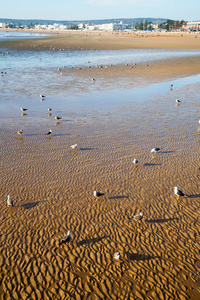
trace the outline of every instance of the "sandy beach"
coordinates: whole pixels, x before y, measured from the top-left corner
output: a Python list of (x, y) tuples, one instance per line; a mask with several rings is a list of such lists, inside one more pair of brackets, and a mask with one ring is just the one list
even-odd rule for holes
[[(59, 105), (59, 97), (51, 100), (38, 101), (34, 108), (27, 111), (27, 115), (21, 116), (21, 110), (12, 122), (3, 121), (0, 133), (1, 141), (1, 177), (2, 181), (0, 207), (1, 211), (0, 218), (0, 299), (128, 299), (146, 299), (150, 300), (165, 299), (198, 299), (200, 295), (200, 236), (200, 218), (199, 214), (200, 202), (200, 163), (199, 130), (200, 82), (181, 84), (176, 80), (199, 74), (200, 56), (195, 56), (157, 61), (146, 64), (117, 65), (100, 68), (62, 68), (63, 76), (70, 76), (75, 79), (67, 86), (60, 83), (59, 89), (75, 90), (80, 83), (78, 94), (90, 98), (88, 106), (84, 110), (82, 102), (77, 102), (77, 110), (56, 111), (53, 107), (52, 115), (48, 117), (47, 106)], [(149, 48), (200, 49), (200, 36), (191, 35), (134, 37), (108, 34), (78, 34), (70, 33), (42, 39), (12, 41), (0, 43), (0, 47), (37, 50), (70, 49), (104, 49)], [(105, 97), (105, 103), (120, 97), (133, 98), (129, 103), (120, 98), (120, 104), (106, 110), (96, 100), (101, 97)], [(72, 236), (70, 242), (60, 245), (59, 242), (69, 229)], [(173, 190), (176, 185), (189, 197), (177, 197)], [(145, 214), (143, 219), (135, 223), (134, 216), (141, 211)], [(6, 207), (7, 195), (10, 195), (14, 203), (13, 207)], [(88, 94), (87, 85), (91, 78), (97, 79)], [(150, 153), (153, 147), (162, 147), (161, 152), (154, 154)], [(93, 195), (95, 189), (105, 194), (97, 199)], [(121, 256), (118, 260), (114, 259), (114, 252), (120, 252)], [(51, 128), (53, 133), (48, 136), (43, 134)], [(23, 134), (15, 134), (22, 126), (24, 130)], [(62, 119), (58, 121), (54, 119), (56, 114), (61, 115)], [(133, 164), (133, 158), (138, 158), (138, 165)], [(141, 91), (132, 92), (140, 84)], [(73, 150), (70, 146), (76, 143), (78, 147)], [(175, 103), (176, 98), (181, 99), (180, 105)], [(172, 80), (172, 88), (165, 83)], [(69, 98), (75, 102), (81, 98)]]
[(90, 50), (95, 49), (99, 50), (130, 49), (150, 48), (177, 49), (200, 49), (200, 37), (199, 33), (178, 32), (170, 33), (150, 32), (146, 33), (142, 32), (135, 33), (105, 32), (95, 32), (69, 31), (65, 32), (59, 31), (60, 32), (46, 31), (37, 31), (40, 33), (48, 33), (53, 35), (47, 38), (41, 39), (35, 39), (8, 41), (0, 43), (0, 47), (8, 47), (20, 49), (51, 50), (58, 50), (62, 49), (67, 50)]

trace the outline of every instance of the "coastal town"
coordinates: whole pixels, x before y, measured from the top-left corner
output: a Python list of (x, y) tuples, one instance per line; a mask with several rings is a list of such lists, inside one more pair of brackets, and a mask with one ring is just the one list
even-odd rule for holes
[(0, 29), (4, 29), (39, 30), (64, 31), (69, 30), (92, 31), (114, 32), (119, 31), (125, 31), (125, 32), (138, 30), (142, 31), (175, 31), (196, 32), (200, 31), (200, 21), (182, 21), (165, 20), (167, 21), (162, 23), (160, 22), (149, 22), (145, 19), (146, 20), (140, 20), (140, 22), (136, 22), (135, 25), (131, 24), (127, 24), (122, 20), (117, 23), (105, 23), (99, 22), (102, 24), (97, 24), (80, 22), (75, 25), (67, 24), (69, 25), (59, 23), (47, 24), (36, 24), (32, 23), (28, 24), (20, 24), (12, 23), (0, 22)]

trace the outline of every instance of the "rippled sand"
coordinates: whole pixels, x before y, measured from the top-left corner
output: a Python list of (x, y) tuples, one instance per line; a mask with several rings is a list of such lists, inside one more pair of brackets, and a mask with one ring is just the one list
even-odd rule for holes
[[(2, 144), (1, 174), (3, 178), (0, 205), (1, 212), (0, 219), (0, 269), (0, 291), (1, 299), (189, 299), (198, 299), (200, 295), (200, 257), (199, 253), (200, 243), (199, 209), (200, 193), (199, 186), (200, 174), (198, 121), (199, 117), (199, 96), (200, 84), (164, 94), (161, 100), (159, 95), (150, 101), (134, 103), (122, 106), (106, 113), (92, 113), (88, 116), (71, 115), (70, 120), (63, 119), (52, 128), (52, 136), (46, 137), (41, 123), (30, 127), (28, 122), (23, 134), (19, 136), (15, 133), (15, 123), (4, 126), (0, 133)], [(177, 199), (172, 190), (176, 185), (191, 197)], [(58, 245), (60, 240), (69, 229), (72, 233), (72, 240), (67, 244)], [(136, 223), (132, 217), (141, 211), (145, 214), (143, 219)], [(10, 208), (6, 207), (6, 200), (9, 193), (14, 202), (14, 207)], [(106, 194), (97, 200), (93, 197), (94, 189)], [(151, 148), (158, 146), (162, 148), (161, 152), (154, 155), (150, 153)], [(117, 250), (122, 255), (118, 262), (114, 260), (113, 255)], [(182, 100), (181, 105), (175, 106), (175, 94)], [(78, 150), (71, 150), (70, 145), (78, 143)], [(132, 162), (135, 157), (140, 163), (135, 167)]]

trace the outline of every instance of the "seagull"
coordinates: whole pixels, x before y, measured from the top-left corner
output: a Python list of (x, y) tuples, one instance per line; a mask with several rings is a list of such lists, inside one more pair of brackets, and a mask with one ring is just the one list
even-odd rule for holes
[(46, 96), (41, 94), (40, 96), (43, 100)]
[(173, 83), (172, 82), (170, 86), (173, 87)]
[(115, 252), (114, 255), (114, 259), (117, 260), (121, 257), (121, 256), (120, 252)]
[(23, 132), (22, 128), (21, 130), (20, 130), (15, 133), (19, 134), (22, 134)]
[(159, 151), (163, 148), (156, 147), (155, 149), (154, 147), (151, 151), (151, 153), (154, 153)]
[(71, 239), (71, 233), (69, 230), (66, 235), (63, 237), (59, 243), (60, 246), (62, 243), (66, 243), (70, 241)]
[(95, 78), (92, 78), (92, 82), (95, 82), (96, 81)]
[(134, 159), (133, 162), (134, 164), (138, 164), (138, 160), (136, 159)]
[(136, 215), (133, 217), (136, 222), (142, 219), (143, 217), (143, 212), (141, 212), (137, 215)]
[(178, 189), (178, 187), (174, 187), (174, 191), (175, 195), (179, 197), (180, 196), (188, 197), (187, 196), (185, 193)]
[(50, 128), (49, 132), (45, 133), (45, 135), (49, 135), (53, 132), (52, 131)]
[(199, 123), (200, 125), (200, 121), (199, 119)]
[(21, 108), (20, 107), (21, 111), (24, 111), (22, 112), (29, 110), (25, 108)]
[(182, 102), (178, 99), (176, 99), (176, 102), (178, 103)]
[(94, 191), (93, 195), (96, 197), (100, 197), (101, 196), (105, 194), (97, 191)]
[(58, 120), (63, 119), (61, 117), (57, 116), (55, 116), (55, 119)]
[(7, 206), (10, 207), (11, 206), (12, 208), (13, 204), (13, 201), (10, 197), (10, 195), (8, 195), (7, 200)]
[(48, 110), (49, 112), (52, 111), (52, 108), (49, 107)]
[(76, 144), (69, 146), (73, 149), (76, 149), (77, 148), (77, 144)]

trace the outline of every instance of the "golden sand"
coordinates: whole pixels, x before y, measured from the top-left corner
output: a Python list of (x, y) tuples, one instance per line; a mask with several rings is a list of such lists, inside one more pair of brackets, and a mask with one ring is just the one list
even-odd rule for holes
[(54, 35), (46, 38), (32, 39), (27, 39), (11, 41), (0, 42), (0, 47), (16, 48), (20, 49), (45, 50), (61, 50), (59, 49), (68, 50), (80, 50), (89, 49), (87, 50), (95, 49), (100, 50), (113, 49), (139, 49), (143, 48), (174, 49), (200, 49), (200, 37), (199, 33), (170, 33), (172, 34), (164, 33), (129, 33), (91, 32), (70, 31), (68, 32), (46, 32), (49, 33), (53, 33)]
[[(1, 190), (0, 239), (0, 291), (1, 299), (145, 299), (198, 299), (200, 295), (200, 260), (199, 249), (200, 243), (199, 202), (200, 198), (199, 185), (200, 174), (199, 155), (199, 134), (197, 121), (199, 106), (199, 95), (200, 85), (196, 84), (193, 88), (176, 90), (177, 95), (186, 100), (184, 105), (175, 107), (173, 90), (161, 100), (159, 96), (144, 105), (132, 103), (106, 114), (93, 112), (88, 116), (77, 117), (71, 116), (71, 122), (64, 122), (63, 118), (58, 126), (54, 128), (51, 136), (45, 138), (39, 125), (35, 124), (35, 129), (24, 130), (21, 136), (16, 135), (13, 124), (1, 129), (2, 148), (1, 173), (3, 184)], [(151, 74), (158, 79), (160, 63), (168, 74), (161, 70), (160, 74), (165, 78), (173, 76), (176, 71), (167, 67), (167, 62), (160, 62), (151, 67), (139, 66), (146, 78)], [(173, 189), (176, 185), (191, 197), (178, 199), (174, 194)], [(60, 240), (69, 230), (72, 234), (72, 240), (67, 244), (58, 245)], [(130, 78), (129, 72), (141, 72), (121, 65), (122, 71)], [(141, 211), (145, 214), (140, 222), (134, 222), (133, 216)], [(153, 155), (149, 151), (156, 146), (163, 146), (161, 153)], [(15, 207), (10, 208), (6, 206), (7, 195), (11, 195)], [(94, 190), (102, 191), (105, 195), (96, 200), (93, 195)], [(74, 72), (84, 72), (93, 77), (93, 69), (74, 70)], [(119, 260), (114, 260), (114, 253), (119, 251), (121, 255)], [(132, 162), (135, 157), (139, 160), (138, 166), (134, 166)], [(119, 78), (119, 73), (109, 70), (115, 78)], [(74, 142), (78, 145), (77, 150), (69, 148)], [(190, 68), (190, 62), (186, 59), (185, 63)], [(194, 65), (191, 73), (197, 73)], [(101, 78), (103, 73), (95, 76)]]

